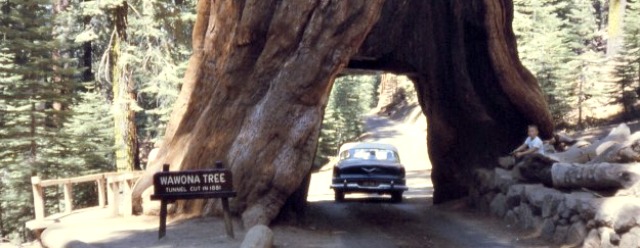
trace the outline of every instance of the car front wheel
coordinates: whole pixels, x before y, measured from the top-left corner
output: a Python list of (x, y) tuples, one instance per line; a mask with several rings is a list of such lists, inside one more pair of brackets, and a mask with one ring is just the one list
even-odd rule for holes
[(335, 191), (335, 201), (340, 202), (344, 201), (345, 194), (343, 193), (345, 192), (339, 191)]

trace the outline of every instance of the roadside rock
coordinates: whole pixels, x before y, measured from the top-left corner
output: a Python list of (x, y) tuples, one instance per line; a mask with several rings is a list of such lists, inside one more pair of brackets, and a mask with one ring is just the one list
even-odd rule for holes
[(535, 184), (531, 185), (525, 185), (525, 192), (527, 201), (533, 206), (542, 207), (547, 199), (547, 197), (553, 197), (555, 198), (559, 191), (549, 188), (545, 187), (541, 184)]
[(561, 244), (565, 242), (569, 228), (568, 226), (560, 225), (556, 227), (553, 238), (552, 239), (554, 243)]
[(561, 202), (561, 200), (555, 197), (551, 196), (546, 196), (543, 204), (542, 205), (542, 210), (541, 214), (543, 218), (547, 218), (550, 217), (556, 213)]
[(598, 230), (601, 242), (600, 245), (600, 247), (605, 248), (610, 248), (615, 247), (611, 242), (611, 235), (615, 233), (613, 231), (612, 229), (603, 227), (604, 228), (599, 228)]
[(273, 245), (273, 232), (267, 226), (263, 225), (257, 225), (249, 229), (240, 247), (243, 248), (271, 248)]
[(159, 215), (160, 209), (160, 201), (154, 201), (150, 200), (150, 196), (154, 193), (154, 188), (155, 187), (151, 186), (143, 192), (142, 197), (142, 211), (144, 215)]
[(619, 247), (640, 247), (640, 227), (634, 227), (628, 232), (622, 235), (620, 242)]
[(507, 211), (506, 196), (503, 194), (497, 194), (493, 199), (490, 204), (491, 212), (499, 217), (503, 217), (506, 213)]
[(481, 194), (483, 194), (491, 191), (494, 189), (492, 183), (487, 183), (489, 182), (493, 182), (494, 180), (495, 174), (494, 172), (487, 169), (477, 169), (474, 174), (475, 178), (476, 181), (480, 182), (476, 188), (474, 189), (476, 190)]
[(619, 245), (620, 241), (620, 235), (614, 232), (610, 234), (610, 242), (615, 245)]
[(601, 243), (599, 235), (597, 230), (595, 229), (593, 229), (588, 233), (587, 237), (584, 242), (582, 248), (599, 248)]
[(527, 229), (532, 228), (535, 226), (535, 222), (536, 222), (531, 208), (528, 204), (524, 204), (519, 207), (519, 211), (515, 213), (519, 216), (518, 217), (519, 223), (521, 227)]
[(515, 182), (511, 172), (503, 169), (497, 168), (496, 167), (494, 171), (493, 184), (493, 188), (501, 191), (502, 192), (507, 192), (510, 186), (511, 186), (516, 183)]
[(580, 222), (575, 222), (575, 223), (571, 225), (568, 231), (566, 242), (571, 246), (577, 246), (583, 243), (583, 242), (587, 236), (587, 229), (584, 223)]
[(506, 196), (506, 200), (507, 208), (511, 209), (512, 208), (519, 206), (522, 200), (523, 195), (524, 191), (524, 185), (518, 184), (514, 185), (512, 185), (508, 190)]
[(541, 229), (541, 236), (546, 239), (552, 239), (555, 231), (555, 225), (553, 220), (551, 219), (545, 219), (543, 222)]
[(633, 205), (625, 205), (620, 208), (616, 218), (613, 225), (614, 229), (617, 233), (624, 233), (628, 231), (637, 225), (638, 221), (640, 218), (640, 207)]
[[(516, 224), (518, 221), (518, 219), (516, 215), (513, 210), (509, 210), (505, 215), (505, 217), (504, 218), (507, 223), (512, 224)], [(517, 209), (518, 207), (514, 208)]]

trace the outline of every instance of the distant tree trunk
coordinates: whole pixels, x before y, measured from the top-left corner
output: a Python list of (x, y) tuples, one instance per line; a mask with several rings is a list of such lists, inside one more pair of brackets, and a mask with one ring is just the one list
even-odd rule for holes
[[(0, 204), (0, 237), (5, 237), (6, 235), (5, 227), (4, 222), (4, 218), (2, 204)], [(3, 189), (2, 188), (3, 186), (1, 181), (0, 184), (0, 196), (2, 196)]]
[(609, 3), (608, 26), (607, 56), (611, 58), (612, 57), (618, 54), (623, 45), (624, 35), (623, 36), (624, 24), (624, 17), (626, 8), (626, 4), (627, 0), (610, 0)]
[[(82, 70), (82, 81), (87, 82), (93, 81), (95, 78), (92, 69), (93, 57), (92, 59), (93, 54), (93, 50), (91, 41), (85, 41), (82, 46), (82, 53), (79, 59)], [(91, 16), (84, 16), (83, 19), (83, 24), (85, 29), (90, 27)], [(83, 0), (83, 2), (87, 2), (90, 0)]]
[(382, 110), (388, 105), (392, 103), (394, 99), (393, 99), (398, 87), (398, 81), (397, 77), (392, 74), (388, 73), (384, 73), (380, 75), (379, 97), (376, 109)]
[(112, 9), (111, 21), (115, 28), (112, 41), (110, 48), (110, 73), (113, 92), (113, 103), (115, 107), (114, 114), (114, 129), (116, 153), (116, 166), (118, 171), (130, 171), (139, 168), (138, 148), (137, 139), (137, 130), (135, 122), (135, 112), (134, 108), (136, 99), (136, 95), (134, 87), (134, 83), (128, 63), (121, 55), (122, 50), (127, 41), (127, 18), (128, 6), (125, 0), (122, 4)]
[(37, 160), (37, 150), (38, 148), (36, 138), (37, 130), (37, 124), (36, 113), (37, 109), (36, 107), (36, 103), (31, 103), (30, 120), (30, 135), (31, 141), (30, 139), (29, 154), (29, 159), (30, 167), (32, 171), (36, 171), (37, 168), (35, 168)]
[[(63, 60), (64, 56), (63, 51), (59, 49), (52, 50), (52, 59), (54, 63), (52, 70), (54, 70), (53, 83), (61, 86), (58, 86), (57, 94), (63, 95), (68, 93), (63, 84), (65, 84), (64, 79), (65, 75), (60, 71), (66, 66)], [(54, 127), (61, 128), (64, 121), (61, 112), (62, 111), (67, 108), (66, 103), (62, 101), (54, 101), (52, 104), (53, 112), (51, 117), (52, 121)], [(65, 11), (66, 11), (69, 5), (69, 0), (55, 0), (53, 3), (53, 12), (54, 16), (56, 16)], [(58, 37), (60, 34), (56, 33), (56, 30), (61, 30), (61, 27), (54, 27), (54, 31), (52, 34), (54, 38)], [(59, 24), (57, 21), (53, 23)]]

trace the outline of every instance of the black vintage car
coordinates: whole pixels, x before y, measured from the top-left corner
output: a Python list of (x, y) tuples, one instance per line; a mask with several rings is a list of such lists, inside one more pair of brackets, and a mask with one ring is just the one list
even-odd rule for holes
[(335, 192), (335, 201), (343, 201), (346, 193), (367, 193), (390, 194), (394, 202), (401, 202), (403, 193), (408, 189), (405, 180), (405, 170), (400, 162), (397, 149), (393, 145), (374, 143), (347, 143), (340, 148), (339, 155), (339, 162), (334, 166), (332, 183), (331, 187)]

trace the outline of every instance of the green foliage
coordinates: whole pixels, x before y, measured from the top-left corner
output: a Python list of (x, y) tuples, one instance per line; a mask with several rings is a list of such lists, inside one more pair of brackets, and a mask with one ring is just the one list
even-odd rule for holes
[(60, 129), (69, 117), (62, 107), (72, 102), (72, 96), (60, 93), (74, 89), (74, 82), (73, 78), (75, 70), (67, 67), (71, 62), (60, 55), (64, 48), (51, 30), (55, 20), (50, 10), (50, 2), (45, 0), (16, 1), (6, 0), (1, 2), (3, 14), (0, 18), (2, 37), (0, 41), (1, 61), (0, 102), (3, 107), (0, 137), (0, 169), (4, 175), (0, 200), (3, 211), (3, 233), (24, 233), (22, 223), (32, 217), (30, 177), (36, 173), (44, 177), (59, 177), (64, 170), (64, 158), (67, 154), (65, 145), (69, 137), (59, 134)]
[(562, 19), (558, 14), (562, 6), (550, 1), (536, 1), (514, 0), (515, 8), (513, 28), (518, 40), (518, 48), (520, 57), (523, 63), (537, 78), (546, 96), (549, 103), (552, 116), (557, 120), (562, 118), (567, 110), (568, 106), (563, 100), (566, 93), (557, 83), (563, 75), (562, 66), (567, 63), (570, 52), (569, 48), (564, 44), (564, 37), (567, 31), (563, 27), (564, 23)]
[(630, 13), (640, 13), (640, 1), (636, 1), (632, 2), (628, 2), (627, 10), (627, 14), (625, 18), (624, 29), (624, 40), (622, 48), (619, 54), (614, 58), (614, 77), (613, 81), (617, 84), (617, 90), (621, 93), (616, 100), (623, 106), (625, 119), (629, 119), (638, 115), (636, 107), (640, 91), (640, 15)]
[[(601, 115), (623, 95), (632, 95), (616, 86), (616, 80), (611, 80), (612, 68), (606, 55), (606, 1), (600, 0), (550, 0), (536, 1), (514, 0), (515, 10), (513, 26), (518, 40), (518, 48), (520, 57), (523, 63), (537, 78), (547, 98), (552, 115), (556, 123), (582, 126), (588, 120), (607, 117)], [(628, 10), (628, 16), (638, 17), (637, 10)], [(628, 17), (624, 26), (632, 21)], [(634, 97), (630, 101), (635, 102), (638, 98)]]
[[(0, 20), (0, 176), (0, 237), (17, 238), (26, 231), (22, 230), (25, 221), (33, 218), (30, 176), (37, 175), (44, 179), (68, 177), (114, 170), (114, 129), (111, 104), (113, 94), (106, 65), (109, 61), (108, 55), (113, 33), (111, 10), (123, 4), (123, 0), (96, 0), (69, 1), (68, 7), (56, 8), (50, 0), (0, 0), (1, 15)], [(177, 97), (190, 51), (191, 31), (195, 16), (195, 0), (178, 1), (134, 0), (125, 2), (129, 5), (127, 13), (127, 40), (121, 47), (121, 59), (117, 65), (127, 65), (137, 93), (137, 124), (140, 131), (138, 140), (151, 142), (162, 137), (173, 103)], [(96, 204), (95, 189), (91, 187), (76, 187), (74, 191), (75, 206), (80, 207)], [(53, 187), (46, 190), (47, 213), (55, 213), (64, 208), (60, 200), (61, 189)]]
[(130, 46), (136, 46), (128, 49), (131, 53), (133, 67), (142, 68), (136, 72), (134, 78), (138, 87), (138, 91), (141, 96), (138, 103), (143, 110), (138, 122), (142, 137), (148, 141), (155, 141), (163, 136), (173, 105), (178, 95), (178, 90), (182, 82), (182, 77), (186, 69), (188, 57), (191, 49), (191, 29), (196, 16), (192, 11), (195, 7), (195, 1), (186, 1), (181, 5), (177, 5), (164, 1), (150, 0), (136, 1), (141, 12), (134, 16), (134, 21), (130, 21)]
[(344, 76), (336, 79), (326, 107), (316, 154), (316, 164), (323, 164), (329, 156), (335, 156), (340, 145), (357, 139), (363, 132), (363, 116), (370, 112), (377, 104), (377, 89), (380, 79), (379, 75), (367, 75), (363, 76)]
[(104, 98), (99, 93), (89, 87), (83, 91), (76, 92), (80, 99), (71, 107), (71, 117), (60, 133), (70, 137), (66, 146), (69, 150), (69, 156), (65, 160), (68, 165), (76, 171), (83, 171), (83, 174), (90, 174), (113, 170), (113, 150), (111, 146), (113, 139), (112, 135), (113, 131), (112, 118), (109, 114), (109, 106), (105, 104)]

